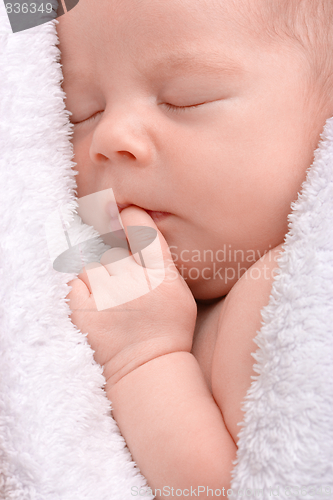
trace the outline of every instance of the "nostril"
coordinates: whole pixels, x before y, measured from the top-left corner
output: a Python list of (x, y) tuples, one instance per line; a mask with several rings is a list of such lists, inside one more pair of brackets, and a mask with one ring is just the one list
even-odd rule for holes
[(119, 151), (118, 153), (123, 156), (131, 159), (135, 159), (135, 156), (131, 153), (127, 151)]
[(108, 159), (105, 155), (98, 153), (97, 152), (96, 157), (97, 161), (107, 161)]

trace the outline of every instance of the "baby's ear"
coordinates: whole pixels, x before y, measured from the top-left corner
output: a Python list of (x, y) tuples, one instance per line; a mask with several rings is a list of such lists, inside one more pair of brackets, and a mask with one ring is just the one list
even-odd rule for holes
[(74, 8), (79, 2), (79, 0), (54, 0), (47, 2), (44, 0), (35, 0), (35, 3), (11, 3), (5, 4), (12, 31), (14, 33), (26, 30), (43, 24), (57, 18), (63, 15)]

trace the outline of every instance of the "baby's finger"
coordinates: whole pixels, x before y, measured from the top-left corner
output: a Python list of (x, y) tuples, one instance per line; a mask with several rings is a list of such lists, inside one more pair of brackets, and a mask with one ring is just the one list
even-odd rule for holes
[(143, 209), (133, 206), (131, 206), (121, 211), (121, 217), (133, 256), (137, 263), (144, 267), (151, 269), (164, 269), (165, 263), (172, 261), (172, 257), (168, 245), (163, 236), (158, 229), (152, 218)]
[(108, 272), (111, 276), (115, 276), (122, 275), (127, 272), (132, 268), (134, 269), (137, 265), (130, 253), (127, 249), (119, 247), (114, 247), (103, 254), (99, 262), (106, 268)]
[(68, 285), (72, 288), (67, 297), (69, 300), (69, 306), (72, 311), (81, 308), (83, 303), (89, 299), (90, 293), (89, 289), (84, 282), (80, 279), (76, 279), (69, 282)]
[(84, 269), (87, 275), (84, 275), (84, 279), (88, 279), (89, 287), (92, 297), (98, 310), (100, 310), (112, 307), (118, 303), (112, 300), (112, 296), (114, 281), (115, 278), (111, 276), (106, 268), (100, 263), (93, 262), (86, 265)]
[(92, 294), (91, 297), (94, 301), (98, 311), (115, 307), (126, 303), (144, 295), (150, 291), (142, 268), (138, 266), (131, 256), (133, 271), (134, 271), (135, 279), (132, 276), (128, 277), (110, 275), (106, 267), (99, 263), (91, 263), (86, 266), (87, 273)]
[[(87, 269), (89, 265), (88, 263), (85, 267), (83, 267), (78, 275), (78, 280), (82, 281), (85, 285), (90, 295), (92, 293), (91, 291), (91, 287), (89, 279), (87, 272)], [(97, 265), (99, 265), (99, 263), (95, 262), (89, 264), (93, 266), (91, 267), (95, 267)]]

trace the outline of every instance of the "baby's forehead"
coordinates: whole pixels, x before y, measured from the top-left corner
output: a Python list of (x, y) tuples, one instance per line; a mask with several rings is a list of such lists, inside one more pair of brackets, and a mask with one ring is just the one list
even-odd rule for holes
[[(265, 23), (268, 19), (265, 7), (266, 0), (237, 0), (237, 4), (232, 0), (168, 0), (168, 2), (156, 2), (156, 0), (140, 0), (133, 4), (132, 0), (100, 0), (97, 9), (94, 0), (81, 0), (73, 10), (60, 18), (58, 29), (65, 81), (70, 81), (74, 72), (76, 81), (81, 75), (87, 77), (90, 70), (94, 79), (97, 65), (102, 67), (102, 72), (115, 71), (120, 73), (125, 61), (128, 66), (146, 75), (163, 78), (166, 72), (174, 75), (200, 72), (207, 77), (219, 77), (223, 70), (225, 75), (235, 74), (241, 69), (246, 70), (254, 52), (263, 46)], [(273, 44), (282, 45), (277, 37)], [(260, 56), (254, 63), (260, 66)]]
[[(167, 2), (152, 0), (138, 0), (134, 3), (130, 0), (100, 0), (97, 7), (95, 0), (80, 0), (79, 4), (70, 12), (58, 19), (59, 24), (58, 31), (60, 39), (66, 37), (66, 44), (79, 49), (78, 39), (89, 41), (99, 48), (104, 48), (106, 44), (121, 40), (125, 43), (135, 40), (138, 44), (142, 41), (146, 50), (152, 48), (160, 42), (164, 42), (169, 45), (182, 43), (186, 38), (200, 42), (202, 36), (212, 35), (212, 37), (221, 36), (225, 30), (239, 32), (245, 27), (240, 26), (236, 19), (243, 11), (238, 5), (236, 9), (233, 0), (171, 0)], [(244, 0), (238, 0), (238, 4), (244, 4)], [(245, 12), (251, 16), (251, 12)]]
[[(76, 16), (67, 14), (59, 20), (58, 30), (62, 60), (65, 67), (64, 77), (70, 80), (71, 69), (76, 70), (83, 63), (87, 72), (89, 64), (99, 61), (105, 62), (105, 67), (119, 68), (125, 57), (127, 63), (147, 73), (162, 74), (166, 69), (176, 74), (181, 71), (196, 72), (200, 65), (205, 75), (216, 76), (224, 65), (226, 72), (235, 72), (238, 65), (233, 48), (235, 44), (227, 35), (221, 36), (221, 24), (215, 22), (217, 14), (213, 11), (203, 15), (192, 8), (190, 2), (170, 0), (167, 9), (160, 5), (165, 3), (157, 2), (160, 6), (153, 12), (147, 12), (143, 21), (133, 20), (133, 15), (128, 14), (128, 22), (124, 23), (111, 21), (107, 26), (104, 19), (110, 12), (110, 6), (102, 0), (100, 9), (90, 9), (90, 0), (84, 0), (85, 8)], [(169, 15), (167, 27), (162, 15), (156, 16), (159, 10)], [(137, 3), (136, 12), (139, 5), (147, 5), (150, 1), (145, 0)], [(172, 15), (174, 9), (181, 14), (181, 17)], [(215, 5), (214, 0), (207, 0), (208, 4)], [(196, 0), (197, 6), (204, 1)], [(132, 23), (133, 29), (128, 28)]]

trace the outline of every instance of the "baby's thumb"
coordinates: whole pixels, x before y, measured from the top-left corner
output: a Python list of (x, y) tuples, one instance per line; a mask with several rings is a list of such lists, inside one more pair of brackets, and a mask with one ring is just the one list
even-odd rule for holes
[(153, 220), (143, 209), (133, 206), (131, 206), (121, 211), (121, 218), (130, 246), (131, 251), (136, 262), (143, 267), (150, 269), (165, 269), (165, 262), (172, 261), (172, 257), (167, 243), (163, 236), (158, 229)]

